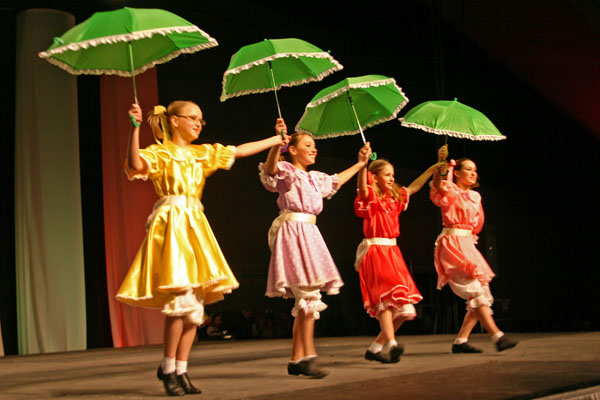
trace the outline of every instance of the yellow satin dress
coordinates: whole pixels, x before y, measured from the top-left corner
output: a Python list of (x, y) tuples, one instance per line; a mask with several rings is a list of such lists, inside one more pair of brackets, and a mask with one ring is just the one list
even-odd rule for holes
[(239, 286), (223, 255), (205, 216), (200, 201), (206, 178), (219, 169), (230, 169), (234, 161), (235, 147), (218, 144), (191, 145), (183, 148), (168, 142), (161, 145), (155, 144), (141, 151), (140, 156), (145, 162), (145, 169), (139, 173), (134, 173), (126, 167), (126, 172), (130, 180), (136, 179), (151, 180), (159, 199), (156, 203), (146, 225), (147, 233), (127, 274), (117, 294), (117, 299), (131, 305), (155, 308), (161, 308), (183, 292), (192, 289), (197, 298), (208, 304), (221, 300), (224, 294)]

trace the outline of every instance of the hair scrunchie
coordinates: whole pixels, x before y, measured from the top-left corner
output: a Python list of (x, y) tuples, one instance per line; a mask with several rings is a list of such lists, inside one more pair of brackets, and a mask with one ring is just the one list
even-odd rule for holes
[(457, 164), (455, 160), (453, 159), (451, 159), (448, 164), (449, 164), (447, 173), (447, 177), (446, 180), (452, 182), (453, 180), (453, 174), (455, 167)]
[(153, 111), (153, 115), (159, 115), (166, 114), (167, 111), (165, 107), (161, 105), (156, 105), (158, 106), (155, 106)]
[(367, 172), (367, 184), (369, 185), (373, 185), (375, 182), (374, 176), (372, 172), (368, 171)]

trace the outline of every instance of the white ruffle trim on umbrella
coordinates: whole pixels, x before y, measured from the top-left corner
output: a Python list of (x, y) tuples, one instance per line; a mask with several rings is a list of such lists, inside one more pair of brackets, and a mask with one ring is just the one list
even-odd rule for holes
[(110, 44), (121, 42), (127, 42), (150, 38), (156, 34), (165, 36), (172, 33), (181, 33), (186, 32), (191, 33), (198, 32), (207, 39), (208, 43), (212, 43), (212, 47), (218, 45), (215, 39), (196, 26), (175, 26), (170, 27), (151, 29), (116, 35), (105, 36), (67, 44), (52, 49), (44, 52), (40, 52), (39, 55), (42, 58), (46, 58), (56, 54), (60, 54), (69, 51), (76, 51), (89, 48), (90, 46), (95, 47), (99, 45)]
[[(263, 93), (287, 87), (298, 86), (306, 83), (320, 81), (332, 73), (342, 70), (344, 67), (327, 52), (319, 53), (280, 53), (228, 70), (224, 73), (222, 81), (222, 93), (220, 99), (221, 102), (233, 97), (237, 97), (249, 94)], [(230, 93), (226, 93), (226, 80), (229, 75), (234, 75), (254, 67), (262, 65), (279, 58), (286, 58), (288, 57), (299, 58), (303, 57), (318, 58), (328, 58), (334, 66), (324, 71), (315, 77), (307, 78), (290, 82), (283, 83), (273, 88), (262, 88), (252, 89)]]
[[(324, 139), (357, 134), (360, 132), (359, 127), (353, 130), (337, 132), (326, 134), (316, 134), (300, 127), (299, 125), (304, 117), (304, 114), (295, 127), (295, 131), (298, 132), (310, 134), (314, 139)], [(396, 118), (397, 113), (407, 104), (409, 100), (404, 96), (406, 100), (400, 103), (389, 117), (382, 118), (362, 126), (363, 131), (368, 128), (388, 121)]]
[[(172, 27), (140, 31), (127, 34), (108, 36), (69, 44), (46, 51), (38, 53), (38, 56), (46, 60), (52, 64), (74, 75), (86, 74), (97, 75), (107, 74), (108, 75), (117, 75), (123, 77), (131, 77), (142, 73), (156, 65), (168, 62), (182, 54), (191, 54), (206, 49), (218, 46), (218, 42), (216, 40), (196, 26), (180, 26), (178, 27)], [(90, 47), (121, 42), (127, 42), (150, 38), (155, 34), (159, 34), (165, 36), (172, 33), (181, 33), (183, 32), (193, 33), (198, 32), (208, 40), (206, 43), (177, 50), (136, 69), (132, 72), (112, 69), (75, 69), (71, 66), (63, 62), (52, 57), (54, 54), (61, 54), (70, 51), (84, 50)]]
[(427, 132), (432, 133), (439, 135), (446, 135), (459, 138), (472, 140), (479, 141), (497, 141), (506, 139), (506, 136), (502, 135), (485, 135), (487, 134), (478, 135), (462, 132), (447, 130), (437, 129), (422, 125), (410, 122), (408, 122), (403, 118), (399, 118), (402, 126), (419, 129)]
[[(408, 98), (407, 97), (399, 86), (397, 86), (396, 81), (392, 78), (383, 80), (367, 82), (362, 83), (350, 84), (339, 89), (319, 99), (314, 101), (307, 104), (306, 108), (313, 108), (318, 106), (349, 91), (351, 89), (355, 89), (375, 87), (388, 85), (392, 84), (407, 101), (402, 103), (401, 102), (402, 106), (408, 102)], [(397, 108), (395, 112), (397, 113), (400, 110)]]

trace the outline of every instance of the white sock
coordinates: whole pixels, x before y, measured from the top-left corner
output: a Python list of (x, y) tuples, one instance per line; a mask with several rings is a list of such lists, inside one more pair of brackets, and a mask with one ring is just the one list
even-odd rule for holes
[(296, 360), (290, 360), (289, 363), (293, 364), (297, 364), (301, 362), (302, 360), (303, 359), (300, 359)]
[(468, 338), (461, 338), (457, 337), (454, 341), (454, 344), (459, 345), (467, 342), (468, 340)]
[(314, 358), (317, 358), (317, 355), (308, 355), (310, 356), (306, 356), (301, 360), (306, 361), (307, 361)]
[(397, 347), (398, 345), (397, 341), (394, 339), (392, 339), (383, 346), (383, 351), (386, 353), (390, 351), (393, 347)]
[(182, 375), (182, 374), (187, 372), (187, 367), (188, 361), (176, 360), (175, 364), (176, 368), (176, 374), (178, 375)]
[(499, 332), (491, 336), (491, 339), (493, 343), (495, 343), (505, 334), (501, 331), (499, 331)]
[(375, 342), (373, 342), (369, 345), (368, 350), (369, 351), (376, 354), (382, 350), (383, 346), (382, 344)]
[(161, 365), (162, 370), (163, 374), (167, 374), (175, 372), (176, 368), (175, 363), (175, 359), (174, 357), (172, 358), (164, 356)]

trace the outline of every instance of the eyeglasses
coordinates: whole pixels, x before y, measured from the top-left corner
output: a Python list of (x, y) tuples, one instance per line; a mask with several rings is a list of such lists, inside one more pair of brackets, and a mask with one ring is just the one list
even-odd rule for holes
[(191, 121), (195, 124), (199, 124), (202, 126), (206, 126), (206, 121), (203, 119), (197, 116), (193, 115), (177, 115), (177, 117), (180, 117), (185, 118)]

